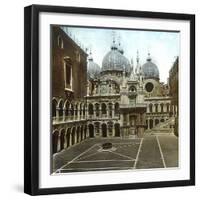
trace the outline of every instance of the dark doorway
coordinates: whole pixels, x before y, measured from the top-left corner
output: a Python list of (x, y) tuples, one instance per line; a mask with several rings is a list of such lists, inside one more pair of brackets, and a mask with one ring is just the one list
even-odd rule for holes
[(107, 137), (107, 125), (106, 124), (102, 124), (102, 137)]
[(53, 154), (56, 153), (57, 153), (58, 149), (58, 131), (57, 131), (53, 133), (52, 137), (53, 145), (52, 144), (53, 148)]
[(115, 137), (120, 137), (120, 124), (116, 123), (118, 124), (115, 124)]
[(88, 128), (89, 126), (89, 137), (93, 138), (94, 136), (94, 126), (91, 124), (89, 124)]

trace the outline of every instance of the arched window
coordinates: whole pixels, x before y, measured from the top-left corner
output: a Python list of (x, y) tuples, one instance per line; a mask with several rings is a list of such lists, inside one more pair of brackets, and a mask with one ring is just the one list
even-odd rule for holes
[(115, 115), (119, 115), (119, 103), (115, 103)]
[(106, 104), (104, 103), (102, 103), (101, 107), (102, 105), (102, 114), (106, 114)]
[(96, 103), (95, 106), (96, 116), (99, 116), (99, 104)]
[(89, 115), (93, 115), (94, 114), (93, 105), (94, 104), (89, 104), (88, 107), (88, 113)]
[(112, 117), (112, 103), (109, 103), (109, 117)]

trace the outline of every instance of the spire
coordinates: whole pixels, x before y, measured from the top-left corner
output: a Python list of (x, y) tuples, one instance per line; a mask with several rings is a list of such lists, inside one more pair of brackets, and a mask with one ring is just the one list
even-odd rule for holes
[(136, 59), (137, 63), (137, 67), (139, 64), (139, 51), (137, 49), (137, 57)]
[(140, 73), (140, 69), (139, 56), (139, 51), (137, 49), (137, 55), (136, 59), (137, 65), (136, 66), (135, 73), (138, 74)]
[(91, 49), (90, 47), (90, 52), (88, 58), (89, 61), (93, 61), (92, 52), (91, 53)]
[(115, 40), (115, 36), (116, 34), (113, 30), (112, 32), (112, 41), (111, 50), (116, 50), (117, 48), (116, 41)]
[(135, 78), (134, 68), (133, 59), (131, 59), (132, 71), (131, 70), (130, 80), (134, 80)]

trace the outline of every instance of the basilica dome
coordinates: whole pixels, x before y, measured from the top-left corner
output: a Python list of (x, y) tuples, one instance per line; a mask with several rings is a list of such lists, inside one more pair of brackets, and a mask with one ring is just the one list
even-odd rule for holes
[(148, 55), (147, 61), (142, 67), (142, 71), (145, 79), (159, 79), (159, 71), (157, 65), (153, 63), (151, 58), (149, 53)]
[(131, 67), (129, 61), (123, 54), (121, 50), (119, 51), (113, 40), (113, 43), (111, 47), (111, 49), (104, 57), (102, 63), (102, 71), (113, 71), (111, 70), (119, 71), (123, 71), (125, 69), (126, 72), (130, 72)]
[(101, 70), (100, 66), (96, 63), (94, 62), (92, 56), (90, 55), (88, 59), (87, 72), (88, 76), (93, 79), (96, 78), (98, 78), (99, 74), (100, 74)]

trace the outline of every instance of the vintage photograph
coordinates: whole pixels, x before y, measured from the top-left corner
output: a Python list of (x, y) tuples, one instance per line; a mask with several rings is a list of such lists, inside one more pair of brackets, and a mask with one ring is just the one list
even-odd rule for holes
[(176, 31), (113, 28), (93, 27), (82, 27), (63, 25), (51, 25), (51, 37), (50, 41), (51, 47), (51, 106), (51, 174), (62, 174), (76, 172), (103, 171), (112, 170), (154, 170), (179, 167), (179, 139), (180, 135), (178, 129), (179, 114), (178, 104), (179, 100), (178, 93), (180, 41), (180, 33)]

